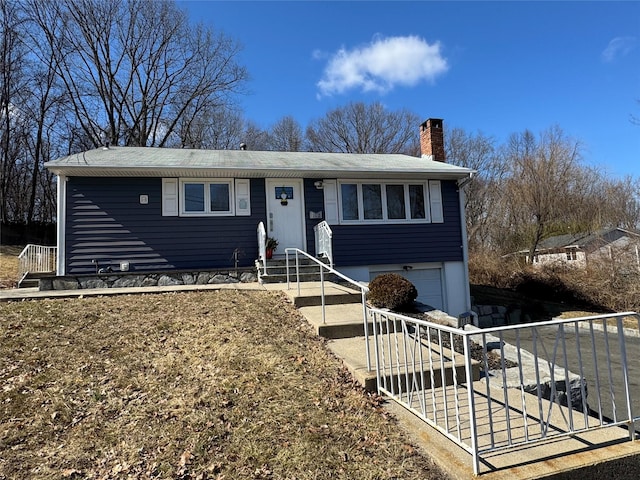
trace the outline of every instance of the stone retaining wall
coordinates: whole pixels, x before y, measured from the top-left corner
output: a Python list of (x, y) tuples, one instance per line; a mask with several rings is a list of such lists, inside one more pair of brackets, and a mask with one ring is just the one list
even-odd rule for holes
[(253, 269), (233, 271), (192, 271), (117, 273), (73, 275), (42, 278), (40, 282), (40, 290), (67, 290), (101, 288), (116, 288), (158, 286), (185, 285), (226, 284), (235, 283), (248, 283), (257, 281), (257, 277)]
[(499, 305), (477, 305), (473, 304), (472, 309), (478, 316), (478, 327), (485, 328), (497, 326), (512, 325), (531, 322), (533, 320), (528, 313), (524, 312), (519, 308), (509, 308)]

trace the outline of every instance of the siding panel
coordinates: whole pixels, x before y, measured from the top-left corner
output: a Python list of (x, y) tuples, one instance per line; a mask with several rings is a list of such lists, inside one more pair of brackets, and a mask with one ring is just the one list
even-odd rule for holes
[(462, 232), (460, 219), (459, 198), (456, 183), (442, 181), (442, 192), (444, 223), (421, 223), (365, 225), (333, 225), (334, 259), (337, 267), (348, 266), (405, 263), (413, 263), (455, 261), (463, 261), (462, 242)]
[[(315, 256), (315, 240), (314, 227), (325, 219), (323, 190), (319, 190), (315, 188), (314, 183), (315, 179), (304, 179), (305, 201), (305, 228), (306, 234), (307, 252)], [(323, 216), (321, 219), (310, 219), (311, 212), (322, 212)]]
[[(95, 266), (90, 260), (97, 260), (100, 266), (118, 269), (120, 260), (129, 260), (131, 271), (142, 270), (229, 268), (234, 266), (232, 255), (235, 248), (240, 250), (239, 267), (251, 266), (257, 256), (256, 230), (258, 222), (266, 219), (264, 180), (258, 179), (251, 180), (251, 216), (219, 217), (162, 217), (162, 178), (70, 178), (67, 187), (66, 251), (67, 273), (74, 274), (95, 272)], [(139, 203), (140, 194), (149, 195), (149, 202), (146, 206)]]

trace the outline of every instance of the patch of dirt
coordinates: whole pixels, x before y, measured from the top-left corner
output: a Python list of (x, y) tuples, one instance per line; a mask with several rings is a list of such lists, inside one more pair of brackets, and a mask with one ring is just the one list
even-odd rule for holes
[(279, 293), (227, 290), (0, 303), (0, 478), (59, 479), (114, 479), (137, 478), (189, 479), (439, 479), (447, 477), (411, 445), (382, 405), (382, 399), (361, 389), (299, 314)]

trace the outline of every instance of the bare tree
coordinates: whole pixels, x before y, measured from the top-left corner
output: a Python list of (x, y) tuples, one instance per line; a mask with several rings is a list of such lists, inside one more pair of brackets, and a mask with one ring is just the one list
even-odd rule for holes
[(601, 184), (601, 192), (597, 199), (601, 206), (602, 223), (606, 226), (617, 227), (628, 229), (637, 229), (640, 225), (640, 185), (638, 179), (633, 179), (630, 175), (620, 179), (602, 179)]
[(306, 131), (306, 137), (310, 151), (353, 153), (402, 153), (416, 155), (419, 150), (419, 139), (417, 127), (419, 120), (416, 115), (405, 110), (393, 112), (389, 111), (381, 104), (376, 102), (370, 105), (362, 103), (351, 103), (344, 107), (338, 108), (327, 113), (325, 117), (311, 122)]
[(252, 121), (248, 121), (245, 126), (244, 135), (245, 140), (241, 143), (245, 143), (247, 150), (264, 151), (271, 150), (271, 140), (269, 131), (263, 129), (254, 122)]
[(222, 150), (239, 148), (245, 136), (245, 120), (240, 112), (226, 107), (219, 107), (205, 110), (194, 116), (188, 115), (182, 118), (177, 127), (176, 135), (165, 145), (169, 147)]
[(304, 138), (300, 124), (291, 116), (285, 116), (276, 122), (270, 129), (270, 149), (276, 151), (298, 152), (302, 150)]
[(576, 174), (580, 167), (580, 143), (567, 137), (559, 127), (553, 127), (541, 133), (538, 140), (530, 131), (512, 135), (506, 148), (506, 160), (511, 172), (506, 183), (505, 193), (512, 206), (510, 220), (522, 239), (526, 239), (530, 259), (532, 259), (540, 241), (549, 236), (565, 232), (567, 219), (573, 217), (573, 210), (580, 209), (582, 201), (586, 196), (582, 188), (584, 182), (576, 182)]
[(495, 236), (495, 225), (500, 223), (498, 206), (502, 198), (502, 190), (507, 170), (503, 157), (499, 155), (495, 145), (495, 140), (480, 133), (470, 134), (459, 128), (455, 128), (446, 131), (445, 145), (447, 162), (476, 170), (471, 180), (465, 187), (465, 207), (469, 248), (473, 251), (490, 249), (496, 247)]
[(20, 206), (15, 197), (20, 184), (16, 181), (18, 177), (23, 175), (23, 163), (22, 154), (24, 137), (23, 126), (26, 116), (20, 111), (20, 107), (24, 102), (27, 89), (26, 63), (27, 49), (20, 34), (24, 29), (25, 20), (23, 13), (18, 4), (9, 0), (0, 0), (0, 218), (1, 222), (19, 220), (20, 215), (14, 210)]
[(174, 3), (166, 0), (53, 0), (47, 3), (31, 0), (40, 27), (51, 41), (57, 38), (59, 47), (55, 59), (56, 71), (66, 88), (79, 125), (96, 147), (105, 140), (115, 144), (142, 146), (165, 146), (173, 141), (177, 131), (208, 110), (213, 110), (232, 103), (232, 96), (241, 91), (247, 76), (246, 70), (235, 62), (240, 46), (221, 33), (216, 35), (201, 26), (191, 27), (185, 13), (177, 8)]

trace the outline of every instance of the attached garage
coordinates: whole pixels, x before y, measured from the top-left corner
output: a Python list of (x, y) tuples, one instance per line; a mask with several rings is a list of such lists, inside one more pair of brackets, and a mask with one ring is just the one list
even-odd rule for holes
[(418, 292), (417, 302), (418, 301), (439, 310), (445, 310), (444, 298), (442, 280), (442, 268), (412, 268), (406, 270), (402, 269), (396, 270), (372, 271), (370, 280), (383, 273), (395, 273), (399, 274), (410, 281), (416, 288)]

